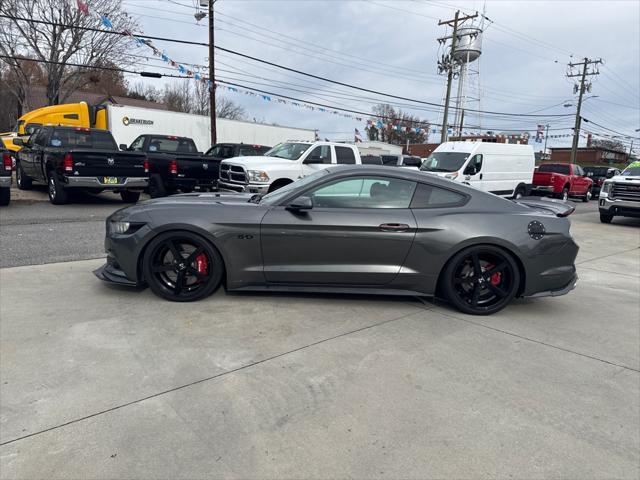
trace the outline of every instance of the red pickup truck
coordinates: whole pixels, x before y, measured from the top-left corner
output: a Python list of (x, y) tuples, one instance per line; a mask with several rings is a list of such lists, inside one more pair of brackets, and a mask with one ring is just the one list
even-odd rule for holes
[(592, 196), (592, 192), (593, 180), (587, 177), (583, 169), (579, 165), (573, 164), (558, 164), (546, 164), (540, 165), (533, 175), (533, 185), (531, 191), (532, 194), (549, 195), (566, 200), (570, 197), (580, 197), (584, 202), (588, 202)]

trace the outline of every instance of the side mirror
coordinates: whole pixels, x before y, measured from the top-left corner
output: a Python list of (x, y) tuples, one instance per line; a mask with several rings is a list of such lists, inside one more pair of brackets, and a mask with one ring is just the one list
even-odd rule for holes
[(313, 156), (306, 158), (304, 162), (306, 164), (322, 164), (324, 163), (321, 157), (319, 156)]
[(614, 176), (614, 172), (612, 171), (608, 171), (606, 174), (606, 178), (609, 179), (613, 177)]
[(476, 170), (475, 166), (468, 166), (464, 171), (464, 175), (470, 175), (472, 176), (477, 174), (477, 170)]
[(12, 141), (13, 144), (17, 146), (22, 146), (25, 144), (23, 139), (21, 138), (14, 138)]
[(129, 148), (128, 147), (126, 144), (120, 144), (119, 146), (120, 150), (125, 151)]
[(311, 197), (306, 196), (302, 196), (293, 200), (286, 208), (287, 210), (295, 212), (299, 212), (311, 210), (313, 207), (313, 202)]

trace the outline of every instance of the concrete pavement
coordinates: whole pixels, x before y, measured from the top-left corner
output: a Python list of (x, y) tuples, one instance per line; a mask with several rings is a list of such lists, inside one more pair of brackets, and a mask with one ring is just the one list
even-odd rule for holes
[(565, 297), (520, 300), (492, 317), (469, 317), (442, 305), (411, 298), (235, 294), (220, 291), (205, 301), (187, 305), (164, 302), (146, 291), (106, 288), (89, 273), (101, 260), (0, 269), (0, 477), (5, 478), (443, 478), (638, 478), (640, 461), (640, 224), (632, 220), (610, 225), (600, 224), (594, 211), (572, 216), (572, 232), (581, 246), (578, 262), (579, 288)]

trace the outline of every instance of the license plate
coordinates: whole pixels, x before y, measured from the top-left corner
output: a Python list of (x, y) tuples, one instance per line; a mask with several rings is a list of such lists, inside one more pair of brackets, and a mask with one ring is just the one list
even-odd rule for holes
[(118, 177), (103, 177), (102, 183), (105, 184), (109, 185), (110, 184), (116, 184), (120, 183)]

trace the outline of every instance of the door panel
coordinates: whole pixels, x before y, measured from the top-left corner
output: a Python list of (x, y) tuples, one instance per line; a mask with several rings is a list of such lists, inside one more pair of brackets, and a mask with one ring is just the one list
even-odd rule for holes
[(266, 214), (262, 221), (261, 234), (265, 276), (268, 282), (296, 284), (369, 285), (383, 285), (392, 281), (398, 273), (412, 244), (416, 230), (416, 221), (410, 209), (314, 208), (306, 213), (294, 213), (282, 207), (275, 207)]

